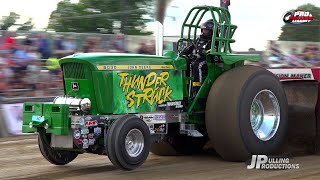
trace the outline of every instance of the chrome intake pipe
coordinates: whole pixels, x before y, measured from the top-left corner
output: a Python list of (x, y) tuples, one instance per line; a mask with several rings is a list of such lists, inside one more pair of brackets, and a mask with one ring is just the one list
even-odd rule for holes
[(76, 111), (89, 112), (91, 108), (91, 103), (90, 99), (86, 98), (81, 98), (65, 97), (61, 97), (59, 96), (54, 99), (53, 104), (66, 104), (70, 106), (70, 111)]

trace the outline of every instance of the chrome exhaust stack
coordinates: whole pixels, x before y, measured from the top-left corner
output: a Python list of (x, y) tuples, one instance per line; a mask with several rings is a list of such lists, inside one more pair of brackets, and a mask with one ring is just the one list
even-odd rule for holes
[(164, 42), (163, 33), (163, 25), (158, 21), (154, 22), (156, 23), (156, 34), (155, 38), (156, 42), (156, 55), (159, 56), (163, 56), (163, 40)]
[(76, 112), (80, 111), (85, 112), (85, 113), (90, 111), (91, 107), (91, 103), (90, 99), (86, 98), (82, 98), (64, 97), (59, 97), (59, 96), (54, 99), (53, 104), (66, 104), (70, 106), (70, 111), (72, 112)]

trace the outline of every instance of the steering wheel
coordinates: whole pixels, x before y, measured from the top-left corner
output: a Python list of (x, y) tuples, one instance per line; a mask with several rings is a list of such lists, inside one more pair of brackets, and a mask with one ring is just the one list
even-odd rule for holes
[(177, 45), (177, 49), (179, 57), (184, 51), (185, 51), (188, 46), (186, 46), (184, 42), (191, 43), (195, 48), (196, 46), (193, 40), (184, 38), (182, 38), (178, 40)]

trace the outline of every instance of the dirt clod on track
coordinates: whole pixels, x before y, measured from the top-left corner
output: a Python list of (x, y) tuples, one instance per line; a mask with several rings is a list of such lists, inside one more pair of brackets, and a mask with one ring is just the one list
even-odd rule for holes
[(0, 179), (28, 179), (32, 180), (39, 179), (43, 180), (52, 179), (59, 179), (64, 180), (73, 179), (77, 180), (82, 179), (105, 179), (109, 180), (116, 179), (157, 179), (174, 179), (178, 180), (185, 179), (195, 180), (216, 179), (289, 179), (297, 178), (298, 179), (320, 179), (320, 158), (318, 155), (308, 156), (301, 156), (290, 159), (290, 163), (299, 163), (300, 169), (282, 170), (247, 170), (244, 163), (225, 162), (218, 155), (205, 153), (194, 156), (180, 156), (162, 157), (156, 156), (150, 153), (149, 157), (145, 163), (139, 168), (133, 171), (123, 171), (115, 168), (110, 162), (106, 156), (102, 156), (90, 154), (83, 154), (69, 164), (64, 166), (56, 166), (51, 164), (44, 159), (39, 151), (37, 143), (36, 136), (31, 136), (24, 136), (5, 138), (0, 139)]

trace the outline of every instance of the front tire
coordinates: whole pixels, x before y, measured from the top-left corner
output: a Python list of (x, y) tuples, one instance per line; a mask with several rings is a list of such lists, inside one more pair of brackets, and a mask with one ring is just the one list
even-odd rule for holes
[(137, 168), (143, 164), (147, 158), (149, 154), (150, 142), (150, 132), (148, 127), (143, 120), (133, 115), (126, 115), (112, 123), (112, 124), (108, 131), (107, 136), (107, 140), (106, 145), (108, 156), (110, 160), (115, 166), (124, 170), (132, 170)]
[(272, 155), (276, 153), (282, 145), (286, 137), (288, 125), (287, 110), (287, 102), (285, 93), (281, 84), (276, 76), (267, 70), (263, 68), (255, 66), (241, 66), (228, 71), (221, 75), (214, 83), (209, 94), (206, 107), (206, 125), (208, 134), (214, 145), (215, 150), (224, 159), (230, 161), (245, 161), (249, 159), (251, 155), (256, 154)]
[(75, 159), (78, 155), (78, 153), (71, 152), (67, 151), (62, 151), (56, 150), (51, 147), (50, 146), (49, 140), (50, 138), (49, 134), (47, 134), (43, 132), (39, 132), (38, 137), (38, 145), (41, 153), (46, 160), (55, 165), (65, 165), (69, 163)]

